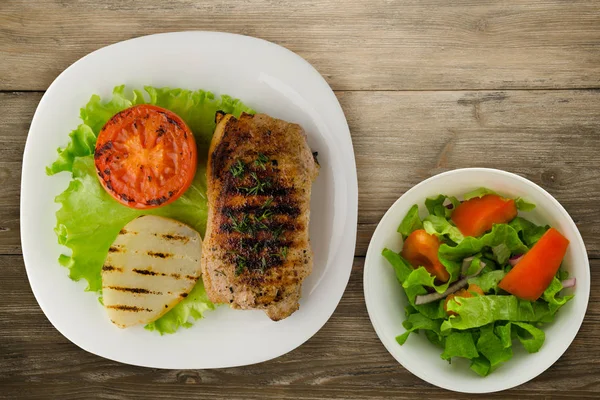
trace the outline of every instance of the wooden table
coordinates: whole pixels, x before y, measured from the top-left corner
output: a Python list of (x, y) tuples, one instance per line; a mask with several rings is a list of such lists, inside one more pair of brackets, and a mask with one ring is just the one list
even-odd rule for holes
[[(416, 183), (439, 172), (462, 167), (494, 167), (518, 173), (541, 185), (559, 200), (574, 218), (586, 242), (594, 278), (600, 269), (600, 3), (596, 1), (530, 0), (501, 2), (414, 0), (397, 1), (339, 0), (253, 1), (148, 0), (136, 3), (117, 0), (1, 0), (0, 7), (0, 255), (0, 397), (54, 399), (197, 399), (311, 399), (466, 398), (428, 385), (398, 365), (379, 342), (369, 321), (363, 298), (362, 278), (365, 252), (375, 226), (391, 203)], [(89, 52), (117, 41), (152, 33), (183, 30), (219, 30), (261, 37), (291, 49), (316, 66), (336, 92), (349, 122), (356, 155), (360, 190), (358, 238), (352, 275), (346, 293), (331, 320), (305, 345), (277, 359), (254, 366), (215, 370), (160, 370), (128, 366), (94, 356), (73, 345), (52, 327), (38, 306), (29, 287), (22, 260), (19, 233), (19, 188), (22, 154), (31, 118), (44, 90), (63, 69)], [(590, 302), (584, 325), (568, 351), (554, 366), (534, 380), (515, 389), (483, 398), (600, 398), (600, 282), (593, 280)]]

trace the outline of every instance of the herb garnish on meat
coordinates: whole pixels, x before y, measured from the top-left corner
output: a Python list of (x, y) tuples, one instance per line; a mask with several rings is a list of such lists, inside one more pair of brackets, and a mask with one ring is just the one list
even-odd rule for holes
[(258, 153), (258, 156), (254, 163), (257, 166), (263, 169), (264, 170), (266, 170), (266, 164), (270, 161), (268, 157), (262, 153)]
[(242, 176), (244, 174), (245, 170), (245, 165), (242, 161), (238, 159), (230, 168), (231, 173), (234, 178), (238, 178)]

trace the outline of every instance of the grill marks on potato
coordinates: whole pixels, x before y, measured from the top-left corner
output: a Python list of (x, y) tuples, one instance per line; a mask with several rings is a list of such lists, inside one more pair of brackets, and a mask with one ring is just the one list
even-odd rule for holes
[(167, 275), (166, 273), (162, 273), (156, 272), (146, 269), (141, 269), (134, 268), (132, 271), (139, 274), (146, 275), (156, 276), (157, 275), (165, 276)]
[(140, 294), (147, 294), (162, 295), (163, 293), (158, 291), (154, 291), (142, 288), (123, 287), (117, 286), (107, 286), (106, 288), (119, 291)]
[(189, 237), (186, 236), (169, 233), (170, 234), (164, 234), (158, 235), (160, 234), (155, 234), (155, 236), (159, 236), (167, 240), (174, 241), (178, 241), (183, 243), (187, 243), (189, 241)]
[(174, 307), (177, 303), (186, 298), (200, 277), (201, 238), (197, 232), (185, 225), (171, 219), (147, 215), (135, 219), (124, 227), (109, 250), (102, 272), (104, 304), (111, 320), (120, 327), (126, 327), (141, 323), (147, 323), (155, 320)]
[(152, 312), (153, 310), (146, 308), (124, 305), (109, 305), (111, 306), (106, 306), (106, 308), (118, 310), (122, 311), (135, 312)]
[(157, 252), (151, 251), (147, 251), (147, 253), (146, 254), (152, 257), (163, 258), (169, 258), (173, 257), (173, 254), (169, 253)]
[(175, 273), (171, 273), (159, 272), (148, 269), (141, 269), (135, 268), (131, 270), (135, 273), (142, 275), (155, 276), (170, 277), (177, 280), (182, 279), (186, 279), (191, 280), (195, 282), (201, 277), (197, 276), (187, 275), (182, 276), (181, 274)]
[(102, 270), (102, 271), (106, 272), (113, 271), (122, 272), (123, 270), (123, 269), (119, 267), (115, 267), (111, 265), (103, 265)]

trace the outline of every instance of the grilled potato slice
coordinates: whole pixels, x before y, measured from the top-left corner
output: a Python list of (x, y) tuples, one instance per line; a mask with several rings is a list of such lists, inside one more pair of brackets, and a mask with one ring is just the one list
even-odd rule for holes
[(102, 269), (103, 302), (109, 317), (114, 324), (122, 328), (154, 321), (167, 312), (188, 295), (201, 275), (200, 261), (202, 241), (199, 233), (185, 224), (172, 219), (150, 215), (144, 215), (130, 222), (122, 229), (111, 247)]

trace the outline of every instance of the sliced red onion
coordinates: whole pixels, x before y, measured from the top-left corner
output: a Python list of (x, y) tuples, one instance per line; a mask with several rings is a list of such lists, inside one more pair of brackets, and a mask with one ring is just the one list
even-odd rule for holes
[(415, 305), (420, 305), (430, 303), (441, 299), (467, 286), (467, 282), (468, 278), (464, 277), (466, 278), (461, 279), (450, 285), (446, 291), (442, 293), (438, 293), (436, 292), (424, 295), (420, 295), (416, 296), (415, 301)]
[(564, 280), (561, 283), (563, 288), (568, 288), (575, 287), (576, 283), (576, 278), (572, 278)]
[(443, 204), (446, 208), (451, 210), (452, 208), (453, 210), (454, 206), (452, 202), (447, 198), (446, 198), (443, 203)]
[(509, 258), (509, 264), (514, 267), (523, 257), (523, 255), (516, 255)]
[[(467, 286), (468, 279), (475, 277), (480, 274), (483, 269), (486, 265), (484, 262), (480, 262), (480, 268), (473, 274), (462, 278), (449, 286), (447, 290), (443, 293), (439, 293), (435, 292), (424, 295), (420, 295), (416, 296), (415, 301), (415, 305), (420, 305), (429, 303), (440, 300), (449, 295)], [(474, 258), (470, 256), (471, 260)]]

